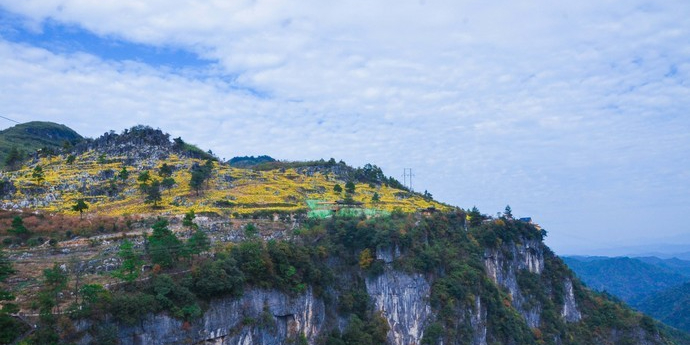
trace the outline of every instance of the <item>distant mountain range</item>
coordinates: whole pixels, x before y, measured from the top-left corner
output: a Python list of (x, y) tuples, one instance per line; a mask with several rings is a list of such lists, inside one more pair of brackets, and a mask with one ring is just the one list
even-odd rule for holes
[(600, 291), (605, 291), (619, 298), (635, 308), (673, 327), (690, 332), (690, 261), (673, 258), (667, 259), (656, 257), (604, 257), (571, 256), (562, 258), (566, 263), (590, 288)]

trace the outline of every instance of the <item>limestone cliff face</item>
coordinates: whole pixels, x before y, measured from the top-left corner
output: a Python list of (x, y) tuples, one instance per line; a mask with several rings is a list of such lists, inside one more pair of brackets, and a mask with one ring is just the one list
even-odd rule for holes
[(379, 310), (389, 323), (390, 329), (387, 340), (392, 344), (400, 345), (409, 344), (420, 344), (425, 327), (432, 314), (431, 308), (428, 301), (430, 292), (430, 284), (419, 274), (411, 275), (388, 269), (382, 274), (375, 278), (367, 278), (366, 283), (367, 292), (373, 300), (377, 310)]
[[(237, 299), (225, 298), (212, 301), (208, 309), (200, 319), (188, 324), (165, 315), (151, 315), (138, 325), (119, 328), (119, 337), (121, 345), (149, 344), (154, 345), (197, 344), (232, 345), (238, 344), (253, 345), (273, 345), (295, 342), (299, 339), (306, 339), (308, 343), (313, 343), (325, 326), (325, 306), (323, 300), (316, 298), (310, 290), (299, 296), (290, 296), (276, 291), (250, 290)], [(79, 344), (89, 344), (94, 340), (86, 337)]]
[[(544, 270), (544, 246), (541, 242), (534, 240), (525, 240), (506, 244), (496, 249), (486, 249), (484, 257), (484, 262), (487, 274), (494, 282), (508, 291), (512, 298), (512, 304), (525, 319), (530, 328), (540, 327), (542, 307), (538, 301), (532, 300), (532, 296), (525, 294), (518, 283), (518, 277), (519, 271), (524, 270), (533, 274), (541, 275)], [(581, 317), (574, 294), (572, 281), (568, 278), (562, 282), (565, 293), (561, 316), (568, 322), (578, 322)]]

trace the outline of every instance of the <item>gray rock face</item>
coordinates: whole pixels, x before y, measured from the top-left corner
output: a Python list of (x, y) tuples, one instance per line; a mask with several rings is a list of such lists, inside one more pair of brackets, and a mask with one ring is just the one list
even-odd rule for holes
[(428, 300), (430, 289), (429, 283), (419, 274), (411, 275), (393, 270), (387, 269), (383, 274), (375, 278), (366, 278), (366, 287), (368, 293), (374, 301), (376, 309), (380, 310), (389, 323), (390, 329), (388, 336), (389, 343), (399, 345), (420, 344), (426, 324), (432, 313)]
[(568, 322), (575, 322), (580, 321), (582, 317), (579, 311), (576, 303), (574, 294), (572, 281), (570, 279), (566, 279), (564, 283), (565, 289), (564, 304), (562, 309), (561, 316)]
[(470, 319), (470, 323), (472, 327), (474, 333), (473, 338), (472, 345), (487, 345), (487, 323), (486, 319), (487, 315), (486, 307), (482, 305), (481, 299), (478, 295), (475, 302), (474, 310), (470, 311), (471, 318)]
[[(233, 345), (237, 344), (256, 345), (276, 345), (294, 342), (303, 336), (311, 345), (324, 327), (325, 313), (324, 301), (314, 296), (310, 290), (301, 295), (292, 297), (276, 291), (250, 290), (238, 299), (219, 299), (212, 302), (209, 309), (200, 319), (190, 324), (185, 324), (181, 321), (165, 315), (153, 315), (145, 319), (140, 325), (121, 328), (119, 332), (120, 345), (148, 344), (152, 345), (193, 344)], [(85, 337), (80, 344), (89, 344), (92, 339)]]
[(515, 307), (525, 319), (529, 327), (535, 328), (538, 327), (541, 321), (541, 306), (537, 303), (533, 303), (532, 308), (524, 308), (527, 296), (524, 296), (517, 282), (517, 272), (520, 270), (527, 270), (532, 273), (541, 274), (544, 269), (544, 260), (543, 251), (541, 245), (538, 241), (523, 241), (522, 244), (511, 243), (498, 249), (487, 249), (485, 253), (484, 260), (485, 267), (488, 275), (495, 283), (507, 289), (512, 297), (512, 302)]

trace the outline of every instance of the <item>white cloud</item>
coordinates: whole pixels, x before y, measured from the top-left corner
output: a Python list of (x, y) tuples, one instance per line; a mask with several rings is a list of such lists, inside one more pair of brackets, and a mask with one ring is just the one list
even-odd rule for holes
[[(100, 35), (148, 45), (187, 49), (218, 63), (207, 70), (163, 69), (129, 61), (108, 61), (83, 53), (54, 53), (22, 43), (0, 42), (1, 112), (21, 120), (41, 119), (61, 121), (90, 136), (144, 122), (161, 128), (230, 159), (233, 155), (270, 154), (283, 159), (341, 158), (356, 165), (374, 162), (396, 177), (404, 167), (414, 167), (417, 187), (430, 190), (437, 198), (465, 207), (475, 204), (490, 214), (510, 203), (516, 212), (533, 215), (549, 229), (556, 249), (572, 247), (568, 233), (576, 232), (587, 241), (609, 232), (612, 239), (626, 231), (641, 232), (649, 230), (638, 217), (652, 208), (667, 217), (684, 214), (690, 201), (689, 164), (690, 49), (685, 42), (690, 33), (690, 23), (685, 19), (690, 3), (675, 0), (660, 3), (600, 1), (459, 3), (455, 1), (304, 2), (266, 1), (166, 1), (0, 0), (6, 10), (26, 16), (28, 26), (49, 20), (78, 26)], [(584, 217), (592, 222), (573, 222), (571, 217)], [(682, 220), (665, 224), (682, 227)]]

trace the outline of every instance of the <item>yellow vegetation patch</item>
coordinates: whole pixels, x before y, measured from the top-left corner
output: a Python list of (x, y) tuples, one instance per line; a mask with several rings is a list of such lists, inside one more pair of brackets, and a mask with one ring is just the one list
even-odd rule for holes
[[(312, 176), (301, 174), (293, 169), (261, 171), (238, 169), (215, 163), (212, 175), (198, 195), (190, 186), (191, 173), (190, 169), (195, 163), (203, 165), (204, 161), (179, 157), (173, 154), (164, 161), (139, 162), (134, 166), (125, 166), (126, 157), (105, 157), (95, 152), (91, 151), (77, 157), (72, 164), (68, 164), (66, 155), (40, 159), (37, 163), (13, 172), (2, 173), (2, 177), (10, 179), (18, 190), (15, 194), (5, 199), (5, 203), (17, 203), (28, 202), (32, 208), (54, 213), (79, 214), (71, 209), (78, 199), (84, 199), (89, 206), (87, 213), (114, 216), (142, 214), (182, 214), (191, 209), (200, 212), (213, 212), (221, 214), (244, 214), (262, 210), (289, 211), (303, 210), (307, 208), (306, 200), (321, 200), (327, 203), (334, 203), (345, 198), (345, 192), (337, 193), (333, 191), (335, 185), (345, 186), (346, 181), (337, 180), (334, 176), (316, 173)], [(442, 210), (449, 207), (434, 201), (426, 200), (417, 194), (385, 186), (374, 186), (358, 183), (352, 200), (363, 203), (364, 208), (392, 211), (397, 208), (407, 213), (432, 207)], [(157, 171), (164, 162), (175, 169), (172, 176), (176, 183), (172, 188), (161, 190), (161, 200), (157, 208), (144, 202), (144, 195), (139, 188), (138, 174), (148, 169), (151, 179), (163, 180)], [(41, 166), (44, 176), (41, 182), (31, 175), (36, 166)], [(124, 180), (120, 178), (120, 172), (124, 166), (130, 175)], [(379, 196), (379, 202), (371, 201), (376, 192)]]

